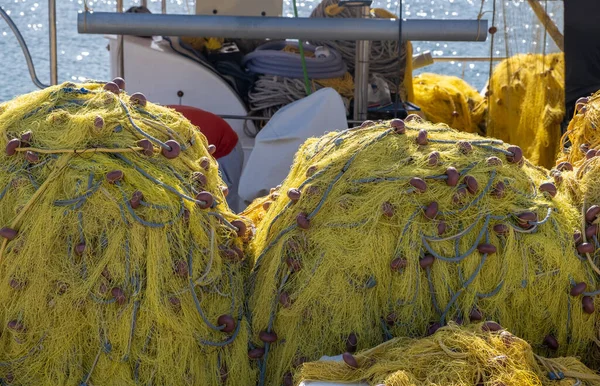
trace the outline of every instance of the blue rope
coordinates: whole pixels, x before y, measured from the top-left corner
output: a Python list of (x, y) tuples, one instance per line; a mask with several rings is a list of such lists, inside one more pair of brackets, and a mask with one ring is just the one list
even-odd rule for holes
[(504, 284), (504, 280), (502, 280), (497, 286), (495, 289), (490, 292), (486, 294), (481, 293), (477, 292), (477, 297), (482, 298), (489, 298), (494, 296), (499, 293), (499, 292), (502, 288)]
[(570, 294), (567, 294), (567, 300), (568, 304), (567, 313), (567, 321), (566, 325), (567, 337), (567, 342), (570, 342), (570, 334), (571, 314), (571, 298)]
[(12, 181), (10, 181), (2, 191), (1, 193), (0, 191), (0, 200), (4, 198), (4, 197), (8, 191), (8, 190), (11, 185)]
[[(144, 345), (142, 349), (142, 353), (146, 353), (147, 350), (153, 333), (154, 328), (154, 324), (150, 330), (145, 340)], [(141, 362), (141, 359), (137, 359), (134, 369), (134, 379), (137, 384), (139, 381), (139, 370)]]
[(124, 102), (120, 99), (119, 100), (119, 101), (130, 123), (135, 130), (140, 134), (151, 141), (157, 144), (163, 148), (169, 151), (171, 150), (170, 146), (167, 145), (161, 141), (147, 133), (138, 126), (135, 123), (129, 111)]
[(173, 208), (171, 207), (166, 205), (162, 205), (152, 204), (142, 200), (141, 199), (140, 203), (142, 206), (147, 207), (152, 209), (163, 210), (170, 210)]
[(462, 255), (450, 258), (451, 257), (445, 257), (438, 254), (433, 250), (427, 241), (423, 236), (421, 237), (423, 244), (429, 253), (430, 253), (437, 259), (448, 262), (459, 262), (474, 252), (483, 236), (484, 233), (487, 229), (489, 222), (489, 216), (487, 216), (484, 225), (480, 231), (478, 236), (474, 244), (469, 249), (469, 250)]
[(227, 340), (220, 342), (215, 342), (209, 341), (199, 338), (198, 339), (201, 343), (207, 345), (217, 347), (223, 347), (231, 343), (235, 340), (238, 335), (242, 323), (241, 314), (242, 316), (242, 311), (240, 308), (239, 312), (240, 314), (240, 318), (238, 318), (234, 332), (231, 337), (230, 336)]
[[(475, 162), (466, 166), (459, 174), (462, 178), (464, 176), (476, 166), (479, 163)], [(492, 171), (492, 179), (495, 175), (495, 171)]]
[(30, 182), (33, 186), (35, 190), (39, 189), (39, 184), (38, 184), (30, 173), (27, 173), (27, 176)]
[(386, 321), (382, 318), (380, 321), (382, 328), (383, 331), (385, 335), (385, 340), (383, 341), (387, 341), (393, 338), (393, 335), (392, 335), (387, 327), (387, 325)]
[(103, 299), (99, 298), (94, 294), (90, 292), (90, 294), (89, 294), (93, 301), (100, 304), (110, 304), (115, 302), (116, 300), (115, 298), (107, 299)]
[(198, 204), (200, 203), (200, 201), (181, 193), (171, 186), (166, 184), (159, 180), (153, 177), (145, 171), (136, 165), (131, 161), (121, 154), (117, 153), (115, 155), (122, 160), (132, 167), (138, 172), (151, 181), (175, 194), (184, 199), (192, 202)]
[[(487, 260), (488, 254), (483, 254), (480, 262), (476, 269), (466, 282), (462, 283), (461, 289), (456, 292), (446, 307), (441, 317), (440, 322), (442, 324), (444, 324), (446, 316), (450, 309), (454, 304), (458, 298), (471, 283), (473, 282), (480, 272), (486, 260)], [(489, 240), (486, 236), (486, 242)]]
[(408, 177), (369, 177), (371, 178), (366, 178), (350, 181), (351, 183), (355, 184), (370, 183), (387, 182), (400, 181), (407, 180), (410, 178)]
[(133, 284), (133, 277), (130, 278), (130, 245), (129, 238), (128, 236), (125, 240), (124, 246), (125, 254), (125, 277), (128, 278), (130, 283), (127, 282), (127, 279), (125, 282), (125, 287), (126, 289), (129, 285), (128, 284)]
[(452, 216), (463, 212), (479, 202), (489, 191), (496, 175), (496, 171), (494, 170), (493, 170), (486, 186), (478, 196), (473, 200), (466, 205), (461, 208), (458, 211), (444, 212), (439, 213), (443, 216)]
[(189, 282), (189, 287), (197, 310), (202, 319), (203, 319), (204, 323), (212, 329), (218, 331), (225, 329), (225, 325), (221, 326), (216, 326), (211, 323), (207, 318), (203, 311), (199, 300), (195, 292), (194, 282), (191, 276), (193, 272), (193, 248), (190, 248), (188, 255), (188, 268), (190, 277), (188, 278)]
[(83, 214), (80, 210), (78, 213), (78, 229), (80, 241), (82, 244), (85, 240), (85, 239), (83, 227)]
[(85, 193), (77, 197), (71, 199), (65, 200), (58, 200), (54, 201), (54, 205), (60, 207), (73, 205), (77, 205), (81, 206), (83, 202), (93, 194), (100, 188), (101, 184), (101, 182), (99, 182), (96, 184), (90, 189)]
[(137, 221), (143, 225), (152, 228), (160, 228), (174, 224), (183, 214), (185, 209), (184, 204), (182, 199), (180, 197), (180, 209), (177, 215), (172, 219), (166, 222), (160, 223), (147, 221), (138, 216), (134, 209), (132, 208), (129, 200), (119, 183), (117, 185), (121, 191), (123, 197), (123, 201), (130, 215)]
[(30, 349), (29, 349), (28, 353), (21, 357), (8, 361), (0, 362), (0, 367), (8, 367), (16, 365), (14, 364), (22, 363), (36, 351), (40, 348), (42, 348), (41, 344), (46, 337), (47, 333), (44, 333), (44, 334), (34, 346)]
[(475, 143), (475, 145), (488, 150), (501, 153), (507, 155), (512, 156), (513, 154), (512, 152), (502, 149), (497, 148), (492, 146), (481, 144), (479, 144)]
[(131, 345), (137, 320), (137, 315), (139, 310), (140, 304), (139, 300), (135, 300), (137, 301), (134, 301), (134, 308), (133, 310), (131, 323), (130, 334), (126, 350), (124, 355), (121, 361), (126, 363), (129, 359), (129, 354), (131, 350)]
[(583, 292), (584, 297), (585, 296), (589, 296), (593, 297), (599, 295), (600, 295), (600, 290), (595, 290), (597, 291), (587, 292)]
[(441, 313), (441, 309), (440, 309), (435, 296), (435, 291), (431, 278), (431, 271), (430, 267), (427, 267), (426, 270), (428, 283), (431, 296), (433, 304), (435, 309), (438, 314)]
[[(183, 137), (182, 137), (176, 132), (163, 123), (158, 117), (148, 112), (144, 109), (136, 106), (134, 109), (135, 111), (144, 115), (148, 115), (156, 121), (154, 123), (162, 127), (168, 132), (171, 137), (178, 137), (179, 143), (180, 141), (181, 150), (184, 151), (188, 149), (187, 143)], [(190, 131), (191, 135), (191, 138), (189, 142), (193, 145), (194, 141), (193, 131)]]
[(515, 188), (507, 182), (509, 181), (505, 179), (504, 181), (507, 187), (513, 191), (514, 192), (528, 199), (535, 199), (537, 195), (537, 188), (533, 182), (534, 181), (530, 181), (533, 191), (532, 195), (525, 192), (523, 192)]
[[(329, 168), (329, 166), (327, 166), (327, 167), (317, 172), (313, 175), (305, 180), (298, 188), (300, 190), (309, 183), (316, 179), (318, 177), (325, 173)], [(267, 229), (267, 233), (265, 234), (269, 235), (272, 227), (279, 218), (281, 218), (285, 212), (285, 211), (291, 207), (293, 203), (289, 202), (284, 209), (285, 210), (280, 211), (273, 219), (269, 225)]]
[[(465, 230), (460, 231), (456, 234), (452, 236), (444, 237), (435, 236), (423, 235), (427, 240), (432, 241), (447, 241), (459, 238), (470, 232), (471, 229), (475, 227), (475, 225), (484, 217), (482, 216), (481, 216), (474, 222)], [(458, 251), (456, 254), (458, 255)]]

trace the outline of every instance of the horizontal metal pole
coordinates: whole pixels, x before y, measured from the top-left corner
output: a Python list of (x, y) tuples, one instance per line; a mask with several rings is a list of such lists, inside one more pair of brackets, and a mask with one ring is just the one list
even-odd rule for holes
[(496, 57), (490, 58), (488, 55), (487, 57), (483, 56), (455, 56), (457, 57), (449, 56), (433, 56), (434, 63), (435, 62), (489, 62), (491, 58), (493, 62), (494, 61), (502, 61), (508, 58), (504, 56), (500, 57)]
[[(259, 121), (268, 121), (273, 118), (269, 117), (253, 116), (233, 115), (229, 115), (217, 114), (220, 118), (225, 119), (238, 120)], [(347, 120), (348, 123), (353, 124), (360, 124), (364, 122), (364, 120)]]
[[(149, 36), (188, 36), (257, 39), (274, 39), (335, 40), (399, 40), (399, 21), (395, 19), (316, 18), (255, 17), (245, 16), (194, 15), (175, 15), (128, 13), (85, 12), (78, 15), (78, 32), (84, 34), (103, 34)], [(412, 41), (485, 41), (488, 33), (487, 20), (419, 20), (403, 20), (402, 25), (402, 39)]]

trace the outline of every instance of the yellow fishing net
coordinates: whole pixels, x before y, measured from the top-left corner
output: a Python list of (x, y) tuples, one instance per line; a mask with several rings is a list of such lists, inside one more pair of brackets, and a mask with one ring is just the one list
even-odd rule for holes
[(440, 329), (433, 335), (424, 339), (395, 338), (376, 347), (353, 355), (345, 353), (342, 362), (325, 361), (304, 363), (299, 370), (297, 378), (303, 381), (313, 380), (343, 382), (356, 382), (367, 381), (370, 385), (391, 386), (425, 386), (434, 385), (457, 386), (492, 385), (517, 386), (572, 386), (576, 385), (587, 386), (600, 385), (600, 376), (573, 357), (549, 359), (536, 355), (529, 344), (523, 340), (502, 329), (495, 323), (484, 323), (464, 328), (453, 323)]
[[(596, 334), (594, 318), (582, 304), (583, 297), (596, 290), (596, 279), (587, 261), (578, 258), (572, 238), (579, 214), (568, 202), (552, 199), (556, 189), (546, 171), (521, 158), (521, 149), (493, 140), (455, 131), (443, 125), (432, 125), (412, 116), (406, 121), (366, 122), (363, 126), (310, 139), (297, 152), (291, 171), (269, 207), (253, 242), (256, 263), (249, 280), (253, 357), (259, 358), (260, 384), (275, 384), (282, 381), (302, 358), (315, 361), (322, 355), (336, 355), (347, 350), (371, 348), (391, 336), (422, 336), (451, 321), (494, 319), (541, 350), (545, 340), (557, 340), (556, 354), (585, 354)], [(585, 283), (584, 291), (571, 291), (577, 283)]]
[(243, 316), (243, 243), (248, 236), (249, 222), (228, 211), (216, 162), (210, 155), (206, 138), (185, 118), (172, 110), (149, 103), (142, 94), (125, 95), (122, 79), (107, 83), (63, 84), (17, 98), (0, 106), (0, 127), (2, 152), (0, 156), (0, 305), (0, 383), (25, 385), (122, 385), (151, 384), (167, 385), (251, 385), (254, 376), (247, 357), (248, 328)]
[[(566, 132), (561, 141), (561, 146), (562, 152), (558, 158), (557, 163), (568, 162), (573, 165), (577, 166), (589, 159), (595, 157), (597, 152), (600, 148), (600, 91), (588, 98), (586, 97), (578, 99), (576, 104), (575, 113), (570, 122)], [(564, 146), (568, 143), (568, 147)]]
[(422, 110), (428, 120), (434, 123), (444, 123), (457, 130), (472, 133), (484, 133), (480, 126), (483, 122), (486, 109), (485, 99), (477, 91), (466, 82), (458, 77), (428, 73), (423, 73), (414, 77), (413, 81), (414, 93), (414, 101)]
[(558, 152), (561, 134), (560, 125), (565, 114), (564, 97), (564, 59), (561, 53), (543, 55), (537, 54), (523, 54), (513, 56), (501, 62), (494, 70), (490, 80), (487, 95), (488, 114), (486, 134), (521, 147), (525, 155), (531, 162), (549, 168), (553, 166)]
[(597, 150), (600, 146), (600, 138), (596, 128), (600, 120), (600, 92), (588, 98), (580, 98), (577, 102), (575, 117), (571, 120), (562, 142), (571, 145), (564, 148), (555, 168), (552, 173), (556, 181), (561, 183), (561, 192), (566, 200), (570, 200), (580, 213), (578, 230), (575, 236), (578, 251), (583, 258), (587, 260), (599, 276), (600, 274), (600, 245), (598, 241), (600, 221), (597, 217), (600, 213), (600, 165)]
[(277, 192), (278, 188), (272, 188), (270, 195), (262, 197), (257, 198), (248, 205), (248, 207), (239, 215), (250, 220), (254, 225), (256, 227), (260, 226), (261, 223), (265, 216), (267, 211), (270, 207), (274, 199), (276, 200), (279, 195)]

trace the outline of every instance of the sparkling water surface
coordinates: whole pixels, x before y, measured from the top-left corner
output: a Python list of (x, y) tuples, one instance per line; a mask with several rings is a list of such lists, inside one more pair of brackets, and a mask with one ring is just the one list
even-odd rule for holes
[[(82, 80), (86, 78), (105, 80), (109, 77), (109, 54), (107, 50), (107, 41), (100, 35), (81, 35), (77, 33), (77, 13), (84, 9), (84, 0), (57, 0), (58, 68), (59, 82)], [(0, 0), (0, 6), (9, 13), (21, 31), (29, 47), (39, 79), (45, 84), (49, 84), (48, 3), (44, 0)], [(507, 30), (509, 46), (504, 44), (501, 34), (497, 34), (493, 52), (496, 56), (505, 56), (507, 46), (510, 53), (541, 50), (544, 40), (540, 33), (533, 33), (536, 29), (541, 30), (524, 0), (510, 0), (502, 2), (498, 0), (496, 18), (501, 17), (505, 13), (512, 23)], [(22, 51), (10, 29), (0, 17), (0, 102), (10, 99), (17, 95), (36, 90), (30, 78)], [(463, 0), (404, 0), (402, 6), (403, 18), (418, 19), (475, 19), (482, 11), (482, 17), (489, 20), (491, 26), (493, 0)], [(413, 42), (414, 54), (430, 50), (434, 56), (490, 56), (490, 46), (490, 38), (486, 43), (466, 42)], [(455, 61), (435, 64), (419, 71), (427, 71), (455, 75), (463, 78), (479, 89), (487, 82), (490, 67), (488, 62), (467, 62)], [(196, 3), (192, 0), (168, 0), (167, 8), (169, 13), (185, 14), (192, 13)], [(115, 0), (88, 0), (87, 6), (96, 11), (113, 12), (117, 4)], [(307, 17), (320, 0), (297, 0), (299, 15)], [(373, 6), (386, 9), (396, 14), (401, 10), (397, 0), (375, 0)], [(562, 5), (560, 1), (550, 1), (545, 4), (551, 16), (561, 20)], [(283, 15), (293, 17), (291, 0), (283, 0)], [(160, 0), (149, 0), (149, 8), (154, 13), (160, 13)], [(125, 9), (140, 4), (140, 0), (124, 0)], [(556, 50), (548, 37), (547, 50)]]

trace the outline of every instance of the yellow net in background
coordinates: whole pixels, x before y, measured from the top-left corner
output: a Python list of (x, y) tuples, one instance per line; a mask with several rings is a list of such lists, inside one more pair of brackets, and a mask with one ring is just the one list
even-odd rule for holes
[(302, 381), (316, 380), (338, 382), (367, 382), (371, 385), (400, 386), (426, 386), (433, 385), (456, 386), (491, 385), (520, 386), (572, 386), (576, 385), (585, 386), (600, 385), (600, 376), (573, 357), (549, 359), (536, 355), (528, 343), (505, 330), (497, 330), (500, 326), (492, 322), (465, 327), (461, 327), (453, 323), (440, 329), (433, 335), (424, 339), (395, 338), (373, 348), (358, 353), (354, 355), (344, 354), (344, 362), (334, 362), (328, 361), (304, 363), (299, 370), (297, 378)]
[(562, 54), (550, 54), (544, 55), (527, 54), (517, 55), (503, 61), (494, 69), (487, 94), (488, 115), (486, 132), (487, 136), (498, 138), (521, 147), (526, 157), (536, 164), (549, 168), (553, 166), (559, 150), (561, 131), (560, 126), (565, 113), (564, 98), (564, 60)]
[(147, 103), (142, 94), (126, 95), (116, 83), (89, 83), (77, 85), (67, 83), (22, 96), (0, 106), (0, 145), (7, 150), (0, 153), (0, 237), (0, 304), (0, 377), (5, 383), (23, 385), (70, 385), (203, 384), (252, 385), (254, 377), (247, 356), (248, 327), (243, 315), (244, 242), (249, 223), (228, 210), (216, 162), (209, 154), (206, 139), (187, 119), (170, 109)]
[(561, 186), (561, 194), (564, 194), (564, 200), (569, 200), (579, 210), (579, 220), (578, 229), (574, 237), (580, 254), (586, 258), (597, 274), (600, 275), (600, 243), (598, 243), (600, 222), (598, 218), (600, 211), (600, 164), (597, 150), (600, 145), (600, 137), (598, 133), (597, 126), (600, 121), (600, 92), (588, 98), (580, 98), (577, 102), (575, 114), (564, 136), (562, 143), (567, 144), (559, 158), (556, 166), (551, 172), (555, 179)]
[(421, 108), (427, 120), (436, 123), (444, 123), (457, 130), (472, 133), (483, 133), (481, 126), (485, 118), (486, 106), (484, 98), (466, 82), (458, 77), (427, 73), (423, 73), (414, 77), (413, 81), (414, 95), (414, 103)]
[[(425, 123), (411, 117), (405, 125), (398, 120), (377, 124), (366, 122), (364, 126), (308, 140), (299, 150), (289, 176), (275, 194), (252, 243), (256, 261), (249, 280), (249, 304), (253, 334), (252, 345), (261, 375), (259, 384), (275, 384), (291, 376), (298, 362), (373, 347), (388, 337), (420, 337), (453, 320), (461, 321), (493, 319), (531, 343), (534, 350), (551, 355), (582, 355), (591, 362), (588, 352), (597, 332), (593, 309), (586, 308), (583, 300), (596, 290), (596, 277), (587, 261), (577, 255), (572, 236), (578, 222), (578, 213), (568, 201), (553, 199), (556, 192), (549, 173), (521, 158), (521, 149), (501, 142), (451, 130), (447, 126)], [(544, 348), (546, 341), (557, 342), (556, 351)]]
[(600, 91), (588, 98), (580, 98), (577, 102), (574, 116), (571, 120), (564, 136), (561, 142), (562, 151), (557, 160), (557, 165), (563, 162), (569, 162), (574, 166), (578, 166), (590, 159), (596, 157), (597, 150), (600, 150)]

